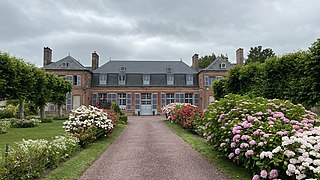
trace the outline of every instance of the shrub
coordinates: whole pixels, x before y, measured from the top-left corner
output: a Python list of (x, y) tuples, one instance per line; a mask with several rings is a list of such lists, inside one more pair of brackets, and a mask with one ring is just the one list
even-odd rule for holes
[(80, 142), (79, 142), (82, 147), (84, 147), (89, 143), (94, 141), (98, 138), (104, 135), (106, 135), (112, 131), (114, 126), (113, 127), (112, 121), (113, 120), (109, 119), (107, 113), (103, 112), (103, 110), (97, 108), (89, 105), (89, 107), (83, 106), (81, 106), (75, 110), (72, 110), (72, 111), (69, 116), (69, 120), (66, 121), (62, 124), (64, 124), (63, 128), (64, 128), (66, 132), (70, 132), (74, 136), (79, 138)]
[(44, 139), (32, 140), (24, 140), (20, 142), (16, 143), (17, 147), (13, 149), (11, 147), (9, 150), (7, 159), (5, 163), (0, 164), (0, 176), (4, 179), (33, 179), (38, 177), (48, 168), (57, 166), (59, 162), (63, 161), (75, 152), (79, 147), (77, 138), (69, 136), (56, 136), (52, 141), (42, 140)]
[(122, 113), (120, 108), (114, 101), (112, 104), (112, 109), (118, 114), (122, 114), (120, 115), (124, 114)]
[(123, 114), (125, 115), (121, 115), (120, 114), (119, 119), (123, 124), (127, 124), (127, 119), (128, 121), (127, 115)]
[[(295, 105), (287, 101), (277, 100), (270, 100), (262, 98), (250, 98), (246, 96), (232, 95), (225, 96), (225, 98), (215, 102), (208, 107), (204, 113), (203, 119), (197, 129), (198, 133), (203, 136), (215, 147), (229, 158), (238, 164), (242, 165), (256, 174), (254, 178), (268, 178), (273, 179), (278, 178), (285, 179), (289, 179), (289, 176), (295, 175), (297, 179), (301, 179), (304, 175), (309, 178), (318, 178), (320, 170), (320, 162), (318, 166), (317, 164), (320, 159), (319, 147), (316, 142), (307, 144), (304, 142), (309, 141), (306, 135), (314, 136), (309, 139), (319, 138), (313, 134), (317, 134), (319, 129), (315, 126), (319, 121), (316, 114), (306, 110), (302, 105)], [(290, 161), (291, 157), (298, 157), (304, 157), (294, 163)], [(289, 164), (295, 164), (296, 169), (300, 167), (299, 172), (292, 173), (293, 166)], [(309, 164), (303, 162), (307, 157)], [(313, 168), (306, 170), (311, 164)], [(305, 147), (309, 148), (307, 151)]]
[(50, 118), (49, 117), (41, 119), (41, 123), (52, 123), (53, 122), (53, 118)]
[(11, 122), (11, 126), (14, 128), (30, 128), (38, 126), (38, 125), (40, 122), (40, 120), (36, 119), (16, 119), (12, 121)]
[(14, 116), (13, 112), (8, 109), (0, 109), (0, 119), (9, 118), (15, 117)]
[(3, 134), (7, 133), (7, 129), (10, 127), (11, 123), (8, 121), (0, 121), (0, 134)]
[(63, 116), (59, 117), (57, 116), (52, 118), (54, 119), (52, 120), (68, 120), (70, 118), (67, 116)]
[(118, 119), (119, 119), (116, 112), (112, 109), (103, 109), (103, 112), (107, 113), (108, 120), (109, 119), (111, 119), (112, 123), (114, 126), (118, 123)]

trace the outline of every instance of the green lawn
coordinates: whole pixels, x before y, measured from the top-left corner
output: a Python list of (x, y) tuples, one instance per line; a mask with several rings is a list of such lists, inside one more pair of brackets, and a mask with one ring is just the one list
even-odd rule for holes
[(64, 121), (60, 120), (56, 120), (51, 123), (40, 123), (38, 127), (30, 128), (9, 128), (7, 133), (5, 134), (1, 134), (0, 137), (0, 151), (5, 149), (5, 145), (7, 142), (10, 146), (14, 145), (14, 142), (20, 141), (23, 139), (44, 139), (49, 140), (53, 137), (59, 135), (63, 135), (64, 133), (64, 129), (63, 131), (62, 126)]
[(240, 167), (232, 162), (232, 161), (228, 159), (221, 153), (213, 149), (213, 147), (205, 142), (205, 140), (194, 134), (182, 128), (180, 125), (166, 121), (166, 124), (179, 136), (201, 154), (211, 163), (216, 167), (224, 172), (228, 175), (229, 175), (231, 179), (237, 180), (242, 179), (240, 180), (252, 179), (252, 177), (250, 173), (244, 168)]

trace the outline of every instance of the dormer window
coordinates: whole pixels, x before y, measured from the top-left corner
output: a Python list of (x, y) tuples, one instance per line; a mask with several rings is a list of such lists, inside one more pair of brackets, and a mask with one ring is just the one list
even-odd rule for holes
[(61, 67), (65, 67), (64, 68), (68, 66), (68, 63), (67, 62), (63, 62), (62, 64), (61, 62)]
[(191, 74), (187, 74), (186, 77), (186, 84), (189, 85), (193, 85), (193, 75)]
[(221, 63), (220, 66), (223, 70), (224, 69), (226, 68), (226, 64), (225, 63)]
[(99, 84), (102, 85), (106, 85), (107, 81), (107, 74), (100, 74), (99, 77)]
[(119, 85), (125, 85), (126, 77), (126, 75), (124, 74), (119, 74), (118, 77), (118, 81)]
[(167, 85), (173, 85), (174, 83), (174, 75), (172, 74), (167, 74)]
[(148, 74), (144, 74), (143, 77), (143, 85), (150, 85), (150, 75)]

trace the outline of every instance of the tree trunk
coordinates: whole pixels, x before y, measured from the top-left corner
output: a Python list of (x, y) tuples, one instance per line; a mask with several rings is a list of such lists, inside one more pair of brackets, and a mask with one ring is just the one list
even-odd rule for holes
[(20, 99), (19, 102), (19, 119), (24, 119), (24, 110), (25, 100), (24, 99)]
[(60, 104), (58, 104), (58, 117), (62, 117), (62, 105)]
[(40, 118), (43, 119), (45, 118), (45, 107), (43, 104), (40, 108)]

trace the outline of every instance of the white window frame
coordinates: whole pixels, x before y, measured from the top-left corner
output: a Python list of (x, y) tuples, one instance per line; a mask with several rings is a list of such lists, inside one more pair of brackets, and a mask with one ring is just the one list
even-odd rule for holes
[(126, 75), (124, 74), (119, 74), (118, 77), (118, 84), (121, 85), (125, 85), (126, 77)]
[(143, 85), (150, 85), (150, 74), (143, 74)]
[(93, 93), (92, 96), (92, 105), (95, 106), (98, 104), (98, 93)]
[(66, 75), (66, 79), (70, 82), (71, 85), (73, 85), (73, 76), (71, 75)]
[(161, 93), (161, 107), (165, 106), (166, 104), (166, 93)]
[(55, 111), (55, 104), (51, 102), (49, 104), (49, 109), (48, 107), (49, 111)]
[(153, 110), (157, 110), (158, 106), (158, 94), (156, 93), (152, 93), (151, 95), (152, 103), (151, 101), (152, 107)]
[(127, 96), (126, 103), (126, 109), (128, 110), (132, 110), (132, 94), (131, 93), (127, 93), (126, 98)]
[(172, 74), (167, 74), (167, 85), (174, 85), (174, 75)]
[(225, 63), (221, 63), (220, 66), (221, 69), (226, 69), (226, 64)]
[(173, 93), (167, 93), (166, 96), (166, 104), (170, 104), (175, 102), (175, 94)]
[(124, 106), (126, 105), (126, 93), (119, 93), (118, 96), (118, 105), (121, 106), (119, 105)]
[(186, 84), (189, 85), (193, 85), (193, 75), (191, 74), (187, 74), (186, 77)]
[(66, 93), (66, 111), (71, 111), (72, 109), (72, 92), (68, 92), (70, 93)]
[(178, 103), (185, 103), (184, 96), (186, 95), (183, 93), (176, 93), (175, 96), (175, 102)]
[(81, 86), (81, 75), (77, 75), (76, 78), (77, 76), (77, 82), (74, 84), (77, 86)]
[(139, 93), (135, 93), (135, 110), (140, 110), (141, 102), (141, 94)]
[(209, 76), (205, 76), (205, 86), (209, 86)]
[(193, 104), (193, 94), (191, 93), (185, 93), (185, 99), (184, 97), (185, 101), (184, 99), (185, 103), (187, 103)]
[(102, 85), (106, 85), (107, 83), (107, 74), (99, 74), (99, 84)]
[(108, 93), (107, 96), (107, 102), (112, 103), (114, 102), (117, 103), (117, 94), (115, 93)]

